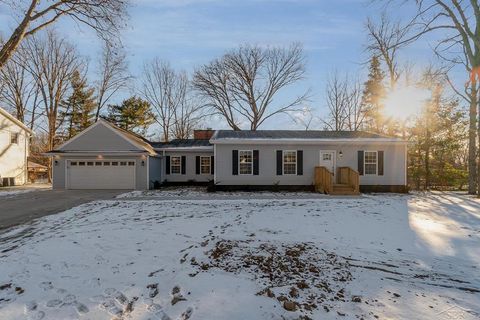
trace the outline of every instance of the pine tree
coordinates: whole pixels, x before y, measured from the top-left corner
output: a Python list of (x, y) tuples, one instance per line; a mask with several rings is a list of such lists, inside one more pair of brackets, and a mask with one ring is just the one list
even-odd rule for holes
[(132, 131), (144, 135), (151, 124), (155, 121), (153, 113), (152, 114), (150, 103), (135, 96), (125, 100), (119, 105), (109, 105), (108, 110), (109, 110), (108, 119), (119, 127), (129, 131)]
[(71, 83), (72, 93), (66, 101), (62, 101), (61, 108), (64, 110), (60, 112), (61, 116), (66, 124), (66, 134), (69, 140), (71, 138), (88, 127), (94, 122), (94, 110), (96, 106), (95, 102), (94, 89), (87, 86), (87, 83), (85, 78), (81, 76), (80, 72), (76, 71), (72, 74)]
[(381, 68), (380, 59), (376, 56), (372, 56), (370, 62), (368, 79), (364, 84), (364, 89), (362, 99), (362, 103), (365, 107), (365, 129), (369, 131), (381, 133), (385, 132), (385, 120), (383, 114), (384, 108), (383, 101), (386, 94), (386, 90), (384, 84), (385, 75)]

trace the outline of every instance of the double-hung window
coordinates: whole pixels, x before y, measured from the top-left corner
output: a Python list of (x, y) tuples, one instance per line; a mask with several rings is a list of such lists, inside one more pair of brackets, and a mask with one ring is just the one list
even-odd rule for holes
[(286, 150), (284, 151), (283, 152), (283, 174), (286, 175), (296, 175), (297, 173), (297, 151)]
[(19, 133), (15, 133), (14, 132), (10, 133), (10, 144), (19, 144)]
[(364, 154), (364, 169), (365, 175), (376, 175), (377, 173), (378, 162), (377, 151), (365, 151)]
[(201, 156), (200, 159), (200, 170), (201, 174), (210, 174), (211, 172), (211, 157), (209, 156)]
[(180, 174), (181, 172), (181, 157), (179, 156), (172, 156), (170, 159), (171, 174)]
[(239, 174), (244, 175), (251, 175), (253, 172), (253, 154), (252, 150), (241, 150), (243, 151), (239, 151)]

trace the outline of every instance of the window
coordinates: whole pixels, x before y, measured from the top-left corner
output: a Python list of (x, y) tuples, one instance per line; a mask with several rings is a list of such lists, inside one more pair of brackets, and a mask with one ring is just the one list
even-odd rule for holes
[(87, 162), (87, 166), (93, 166), (94, 164), (94, 162)]
[(201, 174), (209, 174), (211, 173), (210, 168), (211, 170), (211, 158), (208, 156), (201, 156), (200, 159), (200, 164)]
[(110, 162), (103, 162), (103, 165), (106, 166), (110, 166)]
[(117, 166), (120, 164), (117, 162), (111, 162), (111, 165), (113, 166)]
[(77, 166), (77, 162), (71, 162), (71, 164), (70, 162), (71, 166)]
[(295, 151), (283, 151), (283, 174), (287, 175), (292, 174), (292, 175), (296, 175), (297, 167), (297, 152)]
[(180, 174), (181, 172), (181, 157), (179, 156), (172, 156), (170, 159), (171, 174)]
[(253, 171), (253, 153), (250, 149), (245, 151), (239, 151), (239, 174), (244, 175), (251, 175)]
[(85, 166), (85, 162), (78, 162), (78, 165), (81, 166)]
[(13, 144), (18, 144), (19, 142), (19, 133), (13, 133), (13, 131), (10, 135), (10, 143)]
[(331, 161), (332, 159), (332, 154), (330, 153), (323, 153), (322, 156), (322, 160), (325, 161)]
[(95, 162), (95, 166), (102, 166), (102, 162)]
[(120, 162), (120, 166), (127, 166), (127, 162), (122, 162), (124, 161)]
[(375, 151), (365, 151), (364, 154), (364, 171), (365, 175), (376, 175), (377, 173), (377, 152)]
[(131, 161), (132, 162), (128, 162), (128, 166), (135, 166), (135, 162)]

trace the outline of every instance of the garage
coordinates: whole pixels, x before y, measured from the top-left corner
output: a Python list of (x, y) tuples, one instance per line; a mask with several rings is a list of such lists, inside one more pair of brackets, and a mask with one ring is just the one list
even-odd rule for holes
[(66, 172), (67, 176), (67, 189), (121, 189), (130, 190), (135, 189), (135, 168), (136, 164), (135, 160), (118, 160), (104, 160), (100, 161), (84, 160), (67, 160)]

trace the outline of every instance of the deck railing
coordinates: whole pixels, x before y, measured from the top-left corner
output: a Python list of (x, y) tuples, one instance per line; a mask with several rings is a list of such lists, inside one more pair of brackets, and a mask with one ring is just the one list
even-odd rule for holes
[(315, 188), (316, 192), (324, 193), (328, 194), (332, 192), (333, 184), (333, 173), (329, 171), (326, 167), (320, 166), (319, 167), (315, 167)]
[(337, 179), (339, 184), (342, 184), (351, 186), (354, 190), (354, 192), (358, 193), (359, 191), (359, 173), (351, 168), (349, 167), (338, 167), (337, 172)]

